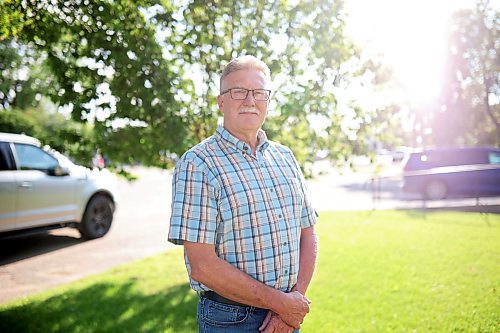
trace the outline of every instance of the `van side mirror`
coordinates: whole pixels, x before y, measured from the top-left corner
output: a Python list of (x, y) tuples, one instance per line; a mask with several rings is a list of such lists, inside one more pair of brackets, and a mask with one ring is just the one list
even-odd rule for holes
[(66, 167), (56, 166), (49, 169), (48, 170), (48, 175), (53, 176), (66, 176), (70, 174), (70, 170)]

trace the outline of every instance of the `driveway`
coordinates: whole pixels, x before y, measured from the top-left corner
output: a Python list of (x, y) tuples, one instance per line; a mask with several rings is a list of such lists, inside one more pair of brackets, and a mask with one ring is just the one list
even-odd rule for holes
[[(44, 234), (0, 242), (0, 304), (29, 295), (94, 274), (100, 273), (120, 264), (150, 256), (174, 247), (167, 240), (171, 193), (171, 172), (157, 169), (138, 168), (134, 168), (132, 172), (140, 177), (137, 181), (130, 183), (122, 179), (119, 184), (122, 199), (117, 210), (112, 228), (106, 237), (90, 241), (81, 240), (77, 231), (70, 229), (63, 229)], [(397, 208), (444, 207), (478, 207), (481, 211), (486, 206), (500, 208), (500, 197), (483, 199), (479, 202), (474, 199), (457, 199), (424, 203), (418, 198), (406, 196), (398, 191), (397, 178), (386, 179), (379, 187), (378, 198), (374, 199), (369, 174), (350, 173), (338, 174), (333, 172), (307, 182), (313, 203), (319, 211), (330, 210), (361, 210)]]

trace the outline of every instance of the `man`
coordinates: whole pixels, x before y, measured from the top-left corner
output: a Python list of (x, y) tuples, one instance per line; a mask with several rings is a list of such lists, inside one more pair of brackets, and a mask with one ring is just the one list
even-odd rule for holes
[(173, 178), (172, 214), (170, 224), (169, 241), (184, 245), (185, 259), (191, 286), (199, 295), (198, 312), (199, 332), (288, 332), (299, 328), (309, 310), (310, 303), (305, 294), (313, 274), (317, 253), (317, 241), (314, 229), (317, 217), (308, 200), (301, 171), (292, 153), (288, 148), (268, 140), (261, 127), (265, 120), (270, 102), (270, 70), (263, 62), (252, 56), (244, 56), (232, 60), (223, 71), (220, 83), (221, 92), (217, 99), (219, 108), (223, 115), (223, 126), (219, 126), (215, 134), (186, 152), (177, 163)]

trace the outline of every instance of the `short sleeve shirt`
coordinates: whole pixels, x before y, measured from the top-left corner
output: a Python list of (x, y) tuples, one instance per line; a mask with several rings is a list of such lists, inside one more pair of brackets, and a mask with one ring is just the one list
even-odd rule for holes
[[(233, 136), (220, 125), (215, 134), (186, 152), (177, 163), (173, 176), (172, 211), (168, 240), (175, 244), (181, 244), (185, 241), (214, 244), (217, 256), (261, 282), (271, 287), (284, 291), (290, 291), (296, 283), (299, 266), (300, 241), (301, 229), (313, 226), (316, 222), (318, 215), (309, 202), (304, 179), (298, 164), (290, 149), (267, 139), (263, 130), (258, 133), (259, 144), (255, 155), (251, 155), (251, 149), (249, 145)], [(197, 291), (206, 291), (211, 289), (190, 277), (191, 287)], [(190, 264), (185, 256), (187, 269), (190, 276)]]

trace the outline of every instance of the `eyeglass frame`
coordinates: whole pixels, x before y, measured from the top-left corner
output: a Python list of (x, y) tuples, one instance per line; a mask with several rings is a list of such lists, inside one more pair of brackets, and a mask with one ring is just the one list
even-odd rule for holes
[[(244, 100), (249, 97), (248, 96), (249, 92), (252, 92), (252, 97), (257, 101), (266, 101), (270, 100), (271, 95), (272, 91), (268, 89), (250, 89), (234, 87), (235, 88), (230, 88), (220, 93), (220, 97), (221, 96), (229, 92), (232, 99), (237, 100)], [(245, 98), (241, 99), (237, 99), (233, 97), (232, 92), (233, 89), (246, 90), (246, 94)], [(268, 95), (267, 99), (264, 100), (255, 98), (255, 91), (267, 91), (268, 93)]]

